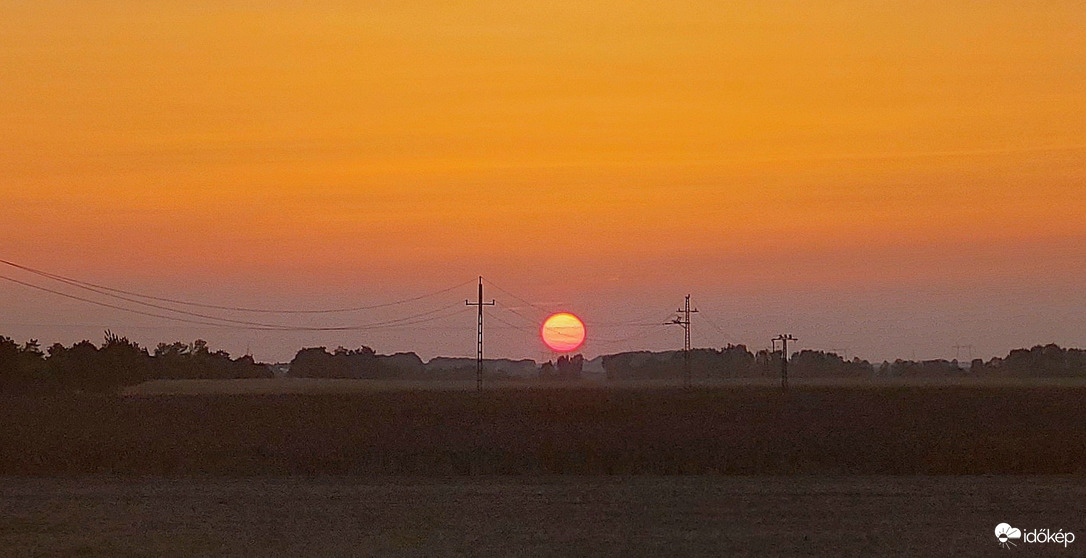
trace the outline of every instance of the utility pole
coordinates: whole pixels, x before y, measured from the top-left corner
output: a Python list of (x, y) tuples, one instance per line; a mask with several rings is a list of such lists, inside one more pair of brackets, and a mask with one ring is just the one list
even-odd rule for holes
[(495, 301), (483, 302), (483, 279), (480, 275), (478, 286), (478, 297), (477, 302), (472, 302), (466, 299), (465, 304), (469, 306), (478, 306), (477, 350), (477, 391), (482, 391), (483, 363), (483, 306), (495, 306)]
[(697, 308), (691, 310), (690, 303), (690, 294), (685, 296), (685, 307), (675, 311), (683, 315), (680, 317), (676, 317), (671, 321), (666, 323), (666, 325), (679, 325), (683, 327), (684, 331), (684, 347), (683, 351), (684, 361), (684, 387), (691, 387), (691, 365), (690, 358), (691, 340), (690, 327), (691, 323), (689, 314), (698, 312)]
[(777, 337), (772, 339), (774, 350), (776, 341), (780, 341), (782, 342), (781, 379), (782, 391), (788, 391), (787, 367), (788, 365), (788, 341), (794, 341), (798, 340), (790, 334), (781, 334)]

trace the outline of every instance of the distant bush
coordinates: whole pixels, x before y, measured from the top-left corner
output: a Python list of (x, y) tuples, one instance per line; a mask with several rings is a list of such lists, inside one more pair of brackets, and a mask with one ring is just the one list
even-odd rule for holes
[(831, 377), (860, 378), (871, 377), (874, 373), (874, 366), (867, 361), (856, 358), (850, 361), (846, 360), (839, 355), (830, 352), (807, 350), (803, 350), (795, 354), (790, 361), (789, 371), (796, 378), (811, 377)]
[(1004, 358), (994, 358), (974, 372), (1002, 376), (1029, 377), (1086, 377), (1086, 350), (1070, 348), (1065, 349), (1054, 344), (1038, 345), (1028, 349), (1014, 349)]
[(325, 347), (307, 348), (300, 349), (290, 364), (290, 376), (306, 378), (335, 378), (374, 379), (382, 377), (381, 371), (375, 351), (369, 347), (364, 346), (357, 349), (346, 349), (342, 347), (337, 348), (333, 353), (329, 353)]
[(266, 366), (257, 364), (251, 356), (246, 355), (233, 360), (227, 352), (222, 350), (211, 352), (206, 341), (198, 339), (191, 344), (177, 342), (170, 344), (161, 343), (155, 350), (153, 356), (155, 377), (161, 379), (225, 379), (270, 378), (274, 375)]

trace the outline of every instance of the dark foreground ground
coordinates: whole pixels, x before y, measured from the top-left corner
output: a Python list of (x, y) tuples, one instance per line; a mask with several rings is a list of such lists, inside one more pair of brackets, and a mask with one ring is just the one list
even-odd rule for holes
[[(371, 555), (632, 556), (884, 556), (1086, 555), (1086, 388), (1079, 386), (800, 386), (786, 394), (767, 386), (600, 388), (501, 389), (485, 392), (397, 389), (333, 393), (0, 397), (0, 556), (367, 556)], [(998, 548), (993, 529), (1003, 521), (1017, 528), (1075, 532), (1073, 545), (1020, 543), (1010, 551)]]
[[(320, 477), (183, 479), (90, 477), (72, 479), (0, 478), (0, 556), (136, 556), (448, 556), (1083, 556), (1086, 545), (1086, 479), (1062, 477), (925, 477), (843, 476), (741, 477), (698, 476), (644, 477), (565, 476), (561, 477), (463, 477), (451, 479), (364, 479), (356, 477)], [(998, 547), (993, 528), (1004, 521), (1023, 531), (1042, 529), (1072, 531), (1079, 540), (1069, 545), (1022, 543), (1008, 551)]]
[(609, 389), (605, 388), (504, 389), (485, 392), (400, 390), (329, 394), (63, 396), (0, 398), (0, 476), (137, 475), (258, 475), (458, 476), (467, 475), (845, 475), (1086, 475), (1086, 387), (996, 386), (803, 387), (784, 394), (775, 388), (738, 386), (684, 390), (680, 388)]

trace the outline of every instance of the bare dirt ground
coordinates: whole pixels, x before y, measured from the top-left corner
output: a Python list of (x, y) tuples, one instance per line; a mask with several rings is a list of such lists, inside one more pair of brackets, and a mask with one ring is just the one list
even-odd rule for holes
[(0, 476), (253, 476), (354, 475), (358, 476), (603, 475), (1086, 475), (1086, 430), (1074, 426), (1086, 424), (1086, 387), (797, 387), (785, 394), (774, 388), (741, 386), (684, 390), (680, 388), (601, 389), (584, 387), (474, 391), (380, 390), (351, 393), (150, 395), (128, 396), (85, 394), (0, 398)]
[[(1086, 556), (1086, 409), (1086, 387), (1060, 385), (990, 385), (798, 386), (785, 395), (771, 385), (743, 385), (693, 389), (634, 385), (618, 389), (578, 385), (494, 389), (486, 392), (336, 385), (299, 393), (233, 392), (107, 395), (79, 394), (0, 398), (0, 558), (40, 556), (923, 556)], [(1019, 529), (1073, 532), (1078, 540), (1069, 546), (1025, 543), (1009, 550), (999, 549), (994, 526), (1006, 522)], [(320, 391), (339, 386), (345, 393)]]
[[(1083, 556), (1086, 543), (1086, 479), (1066, 477), (895, 477), (871, 476), (715, 477), (486, 477), (445, 479), (318, 477), (184, 479), (89, 477), (60, 479), (0, 478), (0, 554), (13, 557), (56, 556), (570, 556)], [(1056, 544), (1024, 544), (1007, 551), (999, 548), (993, 529), (1002, 521), (1018, 528), (1072, 531), (1080, 539), (1066, 548)]]

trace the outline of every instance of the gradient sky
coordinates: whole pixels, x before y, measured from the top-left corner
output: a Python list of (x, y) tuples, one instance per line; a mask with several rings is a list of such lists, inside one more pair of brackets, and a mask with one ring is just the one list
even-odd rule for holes
[[(802, 348), (835, 349), (870, 359), (953, 357), (959, 344), (986, 358), (1038, 342), (1086, 347), (1086, 5), (1079, 1), (895, 2), (436, 2), (100, 1), (0, 0), (0, 258), (63, 275), (147, 294), (227, 305), (312, 308), (374, 304), (439, 290), (484, 276), (524, 301), (497, 292), (488, 356), (548, 357), (537, 333), (545, 311), (572, 311), (588, 324), (585, 354), (679, 347), (682, 331), (660, 325), (688, 292), (702, 312), (694, 318), (694, 345), (765, 347), (778, 332), (793, 333)], [(0, 281), (0, 334), (50, 343), (98, 339), (106, 326), (146, 344), (201, 337), (237, 355), (250, 349), (259, 360), (286, 360), (302, 345), (370, 345), (380, 351), (474, 356), (475, 320), (469, 309), (411, 328), (339, 332), (267, 332), (197, 326), (107, 310)], [(320, 317), (258, 316), (290, 325), (364, 324), (429, 311), (476, 295), (468, 286), (396, 308)], [(75, 293), (72, 289), (7, 267), (6, 276)]]

